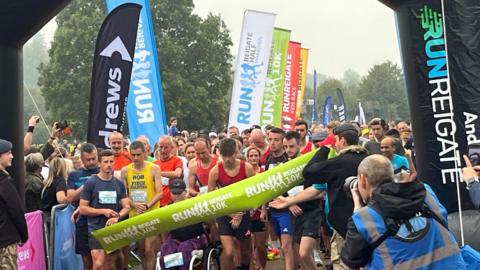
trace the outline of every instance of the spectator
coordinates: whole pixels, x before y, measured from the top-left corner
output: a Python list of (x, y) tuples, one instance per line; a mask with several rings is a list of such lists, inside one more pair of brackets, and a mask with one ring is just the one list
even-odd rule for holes
[(35, 115), (33, 116), (31, 116), (28, 121), (28, 128), (26, 134), (25, 132), (24, 141), (24, 154), (26, 154), (30, 152), (30, 148), (32, 144), (33, 138), (33, 133), (34, 129), (38, 123), (39, 119), (40, 119), (39, 116)]
[(44, 180), (41, 174), (42, 167), (44, 161), (42, 155), (39, 153), (32, 153), (25, 157), (25, 167), (26, 171), (25, 180), (25, 192), (26, 212), (32, 212), (41, 209), (41, 196), (42, 190), (44, 186), (43, 182)]
[[(388, 159), (380, 155), (373, 155), (364, 159), (358, 167), (358, 188), (352, 188), (351, 192), (354, 203), (354, 212), (348, 221), (348, 229), (344, 246), (341, 253), (342, 260), (348, 266), (352, 268), (364, 267), (368, 269), (418, 269), (422, 268), (435, 269), (466, 269), (455, 238), (449, 231), (447, 227), (447, 212), (429, 188), (418, 182), (398, 183), (393, 183), (393, 167)], [(363, 202), (368, 204), (362, 208)]]
[(28, 234), (26, 222), (22, 205), (21, 199), (13, 183), (14, 179), (9, 174), (6, 170), (6, 168), (11, 166), (13, 157), (12, 151), (12, 143), (8, 141), (0, 139), (0, 233), (0, 269), (17, 269), (17, 244), (24, 244), (28, 239)]
[(475, 166), (472, 166), (471, 162), (467, 155), (463, 155), (466, 165), (466, 166), (463, 170), (463, 178), (467, 185), (467, 188), (469, 191), (470, 198), (476, 209), (480, 208), (480, 184), (478, 175), (480, 170), (480, 166), (479, 165)]
[[(207, 242), (204, 236), (203, 224), (201, 223), (202, 222), (178, 228), (169, 232), (167, 238), (160, 248), (162, 256), (164, 256), (178, 252), (182, 252), (183, 264), (177, 268), (180, 270), (189, 270), (189, 263), (192, 257), (192, 250), (201, 249), (207, 247)], [(183, 201), (187, 195), (186, 186), (182, 179), (175, 179), (169, 184), (170, 196), (172, 199), (172, 203)], [(165, 265), (163, 260), (161, 260), (162, 269), (165, 269)]]
[(68, 175), (65, 160), (62, 158), (55, 158), (50, 162), (49, 173), (48, 177), (45, 181), (45, 185), (42, 191), (41, 202), (42, 210), (48, 214), (47, 217), (49, 217), (49, 213), (54, 205), (67, 203), (67, 197), (66, 193), (67, 189), (66, 183), (66, 179)]
[(169, 123), (170, 121), (170, 126), (168, 127), (167, 134), (170, 136), (174, 137), (176, 136), (178, 132), (177, 125), (178, 121), (176, 117), (172, 116), (174, 117), (171, 117)]

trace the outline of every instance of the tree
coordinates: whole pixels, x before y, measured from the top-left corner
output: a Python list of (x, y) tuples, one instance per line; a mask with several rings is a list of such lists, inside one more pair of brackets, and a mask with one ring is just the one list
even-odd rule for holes
[(36, 87), (38, 79), (39, 73), (37, 69), (40, 63), (44, 63), (48, 62), (47, 46), (43, 35), (40, 31), (30, 39), (26, 44), (23, 49), (23, 69), (24, 83), (31, 87)]
[(86, 137), (88, 118), (89, 103), (91, 76), (96, 37), (105, 14), (105, 6), (95, 1), (73, 1), (55, 18), (58, 26), (49, 52), (50, 61), (46, 64), (42, 63), (39, 68), (40, 73), (39, 82), (42, 94), (45, 99), (45, 107), (49, 114), (49, 122), (67, 120), (72, 127), (72, 132), (74, 136), (82, 139)]
[(342, 83), (346, 89), (355, 90), (356, 90), (361, 79), (361, 76), (356, 71), (352, 69), (349, 69), (344, 72), (342, 80)]
[(373, 115), (382, 117), (388, 120), (409, 119), (409, 111), (406, 98), (403, 77), (401, 70), (398, 66), (390, 61), (386, 61), (386, 62), (373, 66), (365, 77), (360, 81), (358, 96), (364, 104), (364, 108), (368, 111), (373, 111)]
[(152, 3), (152, 14), (154, 18), (158, 51), (163, 83), (167, 115), (179, 118), (179, 126), (190, 130), (206, 128), (221, 129), (225, 126), (227, 118), (229, 100), (227, 99), (232, 85), (231, 65), (232, 59), (230, 52), (231, 40), (229, 32), (220, 17), (210, 14), (203, 20), (192, 13), (194, 6), (191, 0), (167, 0)]
[[(219, 16), (210, 15), (204, 20), (193, 14), (193, 0), (165, 0), (151, 2), (153, 25), (156, 40), (166, 111), (168, 116), (177, 116), (181, 128), (193, 129), (217, 127), (222, 127), (226, 121), (228, 104), (226, 97), (231, 86), (231, 57), (229, 48), (232, 44), (228, 31)], [(106, 15), (105, 6), (94, 1), (74, 1), (56, 17), (58, 26), (49, 53), (51, 62), (40, 66), (40, 85), (51, 120), (56, 121), (66, 119), (73, 125), (73, 134), (79, 138), (86, 138), (91, 76), (95, 43), (100, 26)]]

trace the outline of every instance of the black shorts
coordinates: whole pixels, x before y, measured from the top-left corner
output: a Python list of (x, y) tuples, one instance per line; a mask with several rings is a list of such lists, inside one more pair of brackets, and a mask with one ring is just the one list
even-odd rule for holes
[(99, 249), (103, 250), (103, 248), (100, 244), (93, 236), (93, 234), (92, 236), (90, 232), (89, 235), (88, 241), (89, 245), (89, 246), (91, 250)]
[(219, 235), (225, 235), (232, 236), (240, 240), (241, 240), (250, 236), (246, 234), (249, 232), (251, 226), (250, 219), (250, 215), (247, 213), (245, 213), (242, 218), (242, 220), (238, 228), (234, 230), (231, 226), (230, 222), (231, 220), (230, 216), (224, 216), (216, 219), (218, 230)]
[(89, 238), (88, 230), (88, 226), (89, 225), (85, 224), (84, 225), (76, 226), (75, 239), (75, 249), (76, 253), (81, 255), (83, 256), (90, 255)]
[(297, 244), (300, 243), (301, 237), (310, 237), (315, 239), (319, 238), (319, 228), (322, 214), (322, 210), (318, 208), (310, 209), (304, 211), (302, 215), (299, 216), (294, 219), (293, 234), (293, 239)]
[(260, 220), (261, 219), (257, 219), (255, 220), (251, 220), (251, 232), (265, 232), (265, 223)]

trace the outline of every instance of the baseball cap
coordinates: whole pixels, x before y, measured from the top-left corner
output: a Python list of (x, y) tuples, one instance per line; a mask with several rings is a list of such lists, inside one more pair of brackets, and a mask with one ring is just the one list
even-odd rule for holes
[(6, 153), (7, 152), (11, 150), (13, 146), (11, 142), (6, 140), (0, 139), (0, 154)]
[(210, 138), (214, 137), (215, 138), (219, 137), (218, 136), (217, 133), (213, 132), (210, 132), (209, 135)]
[(326, 131), (319, 131), (321, 132), (316, 132), (312, 134), (311, 140), (314, 142), (319, 141), (323, 141), (328, 136), (328, 132)]
[(358, 134), (358, 131), (355, 127), (355, 126), (349, 123), (346, 123), (342, 124), (333, 129), (333, 134), (336, 135), (337, 135), (344, 132), (348, 131), (352, 131)]
[(173, 179), (169, 185), (170, 192), (176, 195), (178, 195), (182, 193), (182, 192), (186, 190), (186, 185), (183, 179)]

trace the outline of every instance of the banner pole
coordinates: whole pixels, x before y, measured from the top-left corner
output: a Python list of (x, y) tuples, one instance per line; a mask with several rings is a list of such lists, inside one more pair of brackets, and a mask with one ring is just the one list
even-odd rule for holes
[[(445, 43), (446, 63), (448, 75), (448, 79), (451, 86), (451, 81), (449, 64), (448, 43), (448, 39), (446, 29), (445, 11), (444, 0), (441, 0), (442, 14), (443, 14), (442, 18), (443, 24), (443, 30), (445, 38)], [(464, 246), (464, 234), (462, 216), (462, 210), (461, 201), (460, 186), (459, 181), (464, 178), (462, 177), (459, 179), (457, 176), (456, 180), (457, 198), (460, 227), (461, 241), (462, 246)], [(456, 160), (460, 159), (458, 151), (454, 151), (454, 155)], [(458, 167), (457, 162), (454, 162), (455, 170), (458, 174)], [(455, 136), (452, 136), (453, 144), (457, 144)], [(452, 113), (450, 117), (452, 122), (454, 121), (453, 115)], [(449, 91), (449, 96), (451, 99), (451, 91)]]

